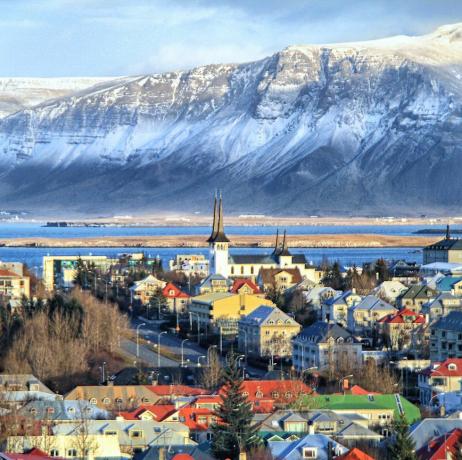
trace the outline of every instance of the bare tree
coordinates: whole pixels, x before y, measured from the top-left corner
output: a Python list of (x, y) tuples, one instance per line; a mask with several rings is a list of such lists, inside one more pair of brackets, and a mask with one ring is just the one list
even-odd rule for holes
[(211, 349), (209, 353), (209, 362), (207, 366), (203, 368), (200, 374), (199, 381), (200, 385), (207, 389), (214, 390), (218, 388), (222, 382), (223, 372), (223, 367), (218, 354), (215, 349)]

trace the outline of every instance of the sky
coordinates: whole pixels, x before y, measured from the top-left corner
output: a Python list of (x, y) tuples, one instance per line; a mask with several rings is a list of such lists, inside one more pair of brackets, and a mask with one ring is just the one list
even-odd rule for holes
[(245, 62), (262, 58), (290, 45), (330, 43), (371, 39), (403, 34), (414, 35), (429, 33), (440, 25), (462, 22), (462, 0), (27, 0), (0, 0), (0, 77), (118, 76), (161, 72), (185, 69), (204, 64)]

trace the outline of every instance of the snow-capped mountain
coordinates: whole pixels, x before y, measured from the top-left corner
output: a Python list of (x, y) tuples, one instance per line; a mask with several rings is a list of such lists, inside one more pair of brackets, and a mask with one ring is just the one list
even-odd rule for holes
[(0, 120), (0, 194), (2, 201), (16, 207), (95, 213), (118, 210), (147, 211), (158, 209), (196, 210), (209, 205), (210, 194), (217, 187), (223, 189), (228, 210), (287, 213), (342, 213), (354, 214), (443, 213), (456, 211), (462, 196), (462, 24), (440, 27), (433, 33), (419, 37), (402, 36), (367, 42), (309, 46), (291, 46), (261, 61), (235, 65), (210, 65), (187, 71), (108, 80), (19, 111)]

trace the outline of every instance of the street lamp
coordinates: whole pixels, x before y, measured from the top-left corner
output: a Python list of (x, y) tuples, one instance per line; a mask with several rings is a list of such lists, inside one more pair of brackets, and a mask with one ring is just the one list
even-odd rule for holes
[(198, 356), (197, 361), (197, 366), (199, 367), (201, 366), (200, 359), (202, 358), (204, 359), (208, 358), (204, 355), (200, 355), (202, 356)]
[[(245, 355), (242, 355), (238, 356), (238, 366), (241, 367), (240, 363), (242, 359), (245, 359)], [(242, 378), (245, 379), (245, 366), (242, 366)]]
[(354, 377), (353, 373), (345, 376), (340, 379), (339, 380), (339, 389), (341, 389), (341, 385), (342, 383), (345, 379)]
[(158, 369), (160, 369), (160, 339), (162, 334), (167, 334), (167, 331), (163, 331), (158, 334), (158, 347), (157, 351), (158, 355)]
[(139, 355), (139, 328), (146, 325), (146, 323), (141, 323), (137, 326), (136, 327), (136, 356), (138, 359)]
[(183, 340), (182, 339), (181, 346), (181, 367), (183, 367), (184, 363), (184, 343), (190, 340), (187, 338)]

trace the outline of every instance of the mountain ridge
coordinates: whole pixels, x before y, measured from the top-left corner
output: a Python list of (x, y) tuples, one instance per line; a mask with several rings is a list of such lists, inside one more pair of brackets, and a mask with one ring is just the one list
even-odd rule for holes
[(457, 168), (462, 158), (462, 24), (439, 27), (434, 33), (418, 37), (384, 39), (372, 42), (334, 45), (295, 45), (255, 62), (240, 64), (214, 64), (189, 70), (114, 79), (19, 111), (0, 120), (0, 195), (10, 206), (37, 209), (44, 204), (52, 211), (92, 213), (118, 211), (201, 210), (208, 206), (210, 191), (217, 187), (224, 189), (230, 211), (247, 210), (282, 213), (395, 214), (444, 213), (457, 211), (462, 194)]

